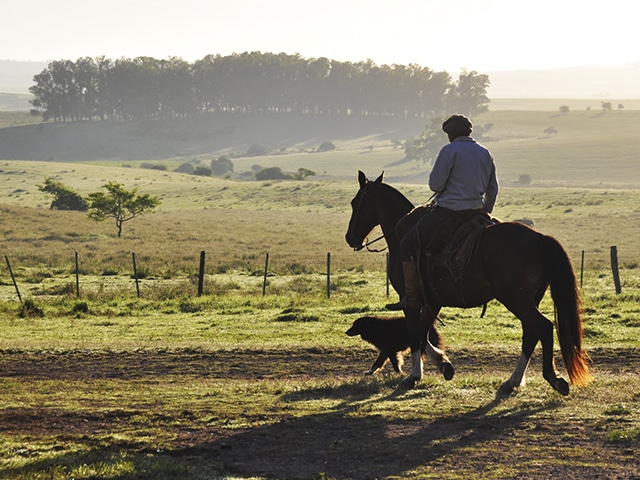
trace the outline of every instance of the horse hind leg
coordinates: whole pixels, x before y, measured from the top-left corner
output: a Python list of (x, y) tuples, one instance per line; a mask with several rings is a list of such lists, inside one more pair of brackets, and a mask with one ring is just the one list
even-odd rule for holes
[(535, 306), (531, 306), (531, 308), (517, 314), (518, 318), (522, 321), (523, 330), (522, 351), (521, 357), (510, 379), (505, 382), (501, 387), (501, 391), (507, 391), (509, 387), (516, 388), (516, 383), (521, 371), (522, 373), (520, 385), (524, 379), (524, 372), (534, 349), (539, 339), (542, 346), (542, 356), (543, 376), (553, 389), (564, 395), (568, 395), (569, 391), (569, 385), (567, 381), (560, 376), (556, 368), (553, 353), (554, 331), (552, 322), (543, 315)]

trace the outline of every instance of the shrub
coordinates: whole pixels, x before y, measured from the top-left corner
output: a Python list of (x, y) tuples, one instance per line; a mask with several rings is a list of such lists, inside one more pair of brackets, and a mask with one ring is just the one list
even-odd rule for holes
[(248, 149), (246, 153), (247, 156), (251, 157), (268, 155), (270, 150), (265, 146), (258, 144), (252, 144)]
[(34, 300), (30, 298), (26, 298), (21, 304), (18, 309), (18, 317), (23, 318), (42, 317), (44, 316), (44, 312), (42, 308), (36, 304)]
[(323, 152), (335, 150), (335, 146), (332, 142), (328, 141), (325, 141), (319, 145), (318, 149), (316, 149), (320, 152)]
[(287, 179), (291, 179), (292, 177), (286, 174), (282, 171), (280, 167), (268, 167), (256, 173), (255, 178), (260, 181), (267, 180)]
[(228, 173), (234, 171), (234, 165), (232, 161), (227, 156), (223, 156), (211, 161), (211, 170), (215, 176), (223, 176)]
[(182, 173), (192, 174), (194, 171), (194, 167), (191, 163), (187, 162), (185, 162), (175, 169), (175, 172)]

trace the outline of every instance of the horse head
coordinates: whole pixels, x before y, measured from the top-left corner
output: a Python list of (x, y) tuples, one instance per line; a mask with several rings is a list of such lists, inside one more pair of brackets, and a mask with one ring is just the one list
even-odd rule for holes
[(365, 245), (365, 240), (367, 236), (380, 222), (373, 202), (370, 193), (371, 188), (376, 186), (382, 184), (384, 172), (374, 181), (369, 181), (363, 171), (358, 171), (358, 179), (360, 187), (357, 193), (351, 202), (352, 214), (349, 223), (347, 232), (345, 236), (347, 243), (355, 250), (361, 250)]

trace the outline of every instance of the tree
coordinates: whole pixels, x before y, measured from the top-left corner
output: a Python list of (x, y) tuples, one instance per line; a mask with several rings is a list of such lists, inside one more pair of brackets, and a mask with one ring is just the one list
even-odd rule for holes
[(431, 123), (427, 125), (419, 137), (408, 140), (405, 149), (405, 154), (407, 159), (412, 159), (417, 161), (422, 161), (423, 164), (428, 162), (431, 163), (435, 160), (440, 150), (447, 140), (442, 131), (442, 118), (438, 117), (431, 118)]
[(272, 180), (287, 180), (292, 178), (291, 175), (286, 174), (282, 171), (280, 167), (268, 167), (256, 173), (255, 177), (257, 181)]
[(295, 176), (296, 179), (303, 180), (310, 176), (315, 176), (317, 172), (301, 167), (297, 169), (299, 170)]
[(546, 136), (556, 135), (557, 134), (557, 130), (552, 126), (550, 126), (544, 130), (545, 137)]
[(561, 105), (559, 108), (559, 111), (562, 113), (568, 113), (569, 111), (569, 106), (565, 105)]
[(137, 195), (137, 188), (130, 191), (124, 190), (123, 185), (113, 182), (109, 182), (103, 186), (108, 192), (93, 192), (88, 195), (89, 209), (89, 218), (98, 221), (102, 221), (108, 218), (114, 218), (118, 231), (118, 237), (121, 237), (123, 223), (143, 214), (144, 212), (151, 211), (162, 202), (158, 197), (153, 197), (148, 194)]
[(208, 167), (204, 166), (198, 166), (194, 168), (193, 175), (200, 176), (211, 176), (212, 172), (212, 169)]
[(321, 143), (318, 148), (318, 152), (325, 152), (335, 150), (335, 146), (332, 142), (328, 141), (324, 141), (326, 142)]
[(37, 186), (41, 192), (52, 195), (54, 198), (49, 209), (65, 210), (86, 211), (88, 207), (86, 202), (83, 197), (68, 187), (59, 182), (55, 181), (48, 177), (43, 184)]
[(233, 172), (234, 168), (234, 164), (233, 163), (228, 156), (222, 156), (215, 160), (211, 160), (211, 168), (213, 175), (218, 176), (223, 176), (229, 172)]
[(490, 101), (486, 93), (490, 82), (488, 75), (483, 74), (479, 74), (475, 71), (468, 72), (464, 69), (459, 76), (458, 83), (449, 91), (448, 106), (449, 113), (460, 113), (471, 117), (489, 111), (488, 105)]

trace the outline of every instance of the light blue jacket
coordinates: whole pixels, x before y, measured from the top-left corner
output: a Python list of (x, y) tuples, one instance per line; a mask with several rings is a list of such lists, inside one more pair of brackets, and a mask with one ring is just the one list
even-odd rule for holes
[(456, 211), (460, 210), (481, 209), (488, 214), (492, 211), (497, 198), (499, 187), (494, 160), (489, 150), (475, 141), (472, 137), (463, 136), (457, 138), (441, 149), (429, 177), (429, 188), (436, 193), (435, 204)]

